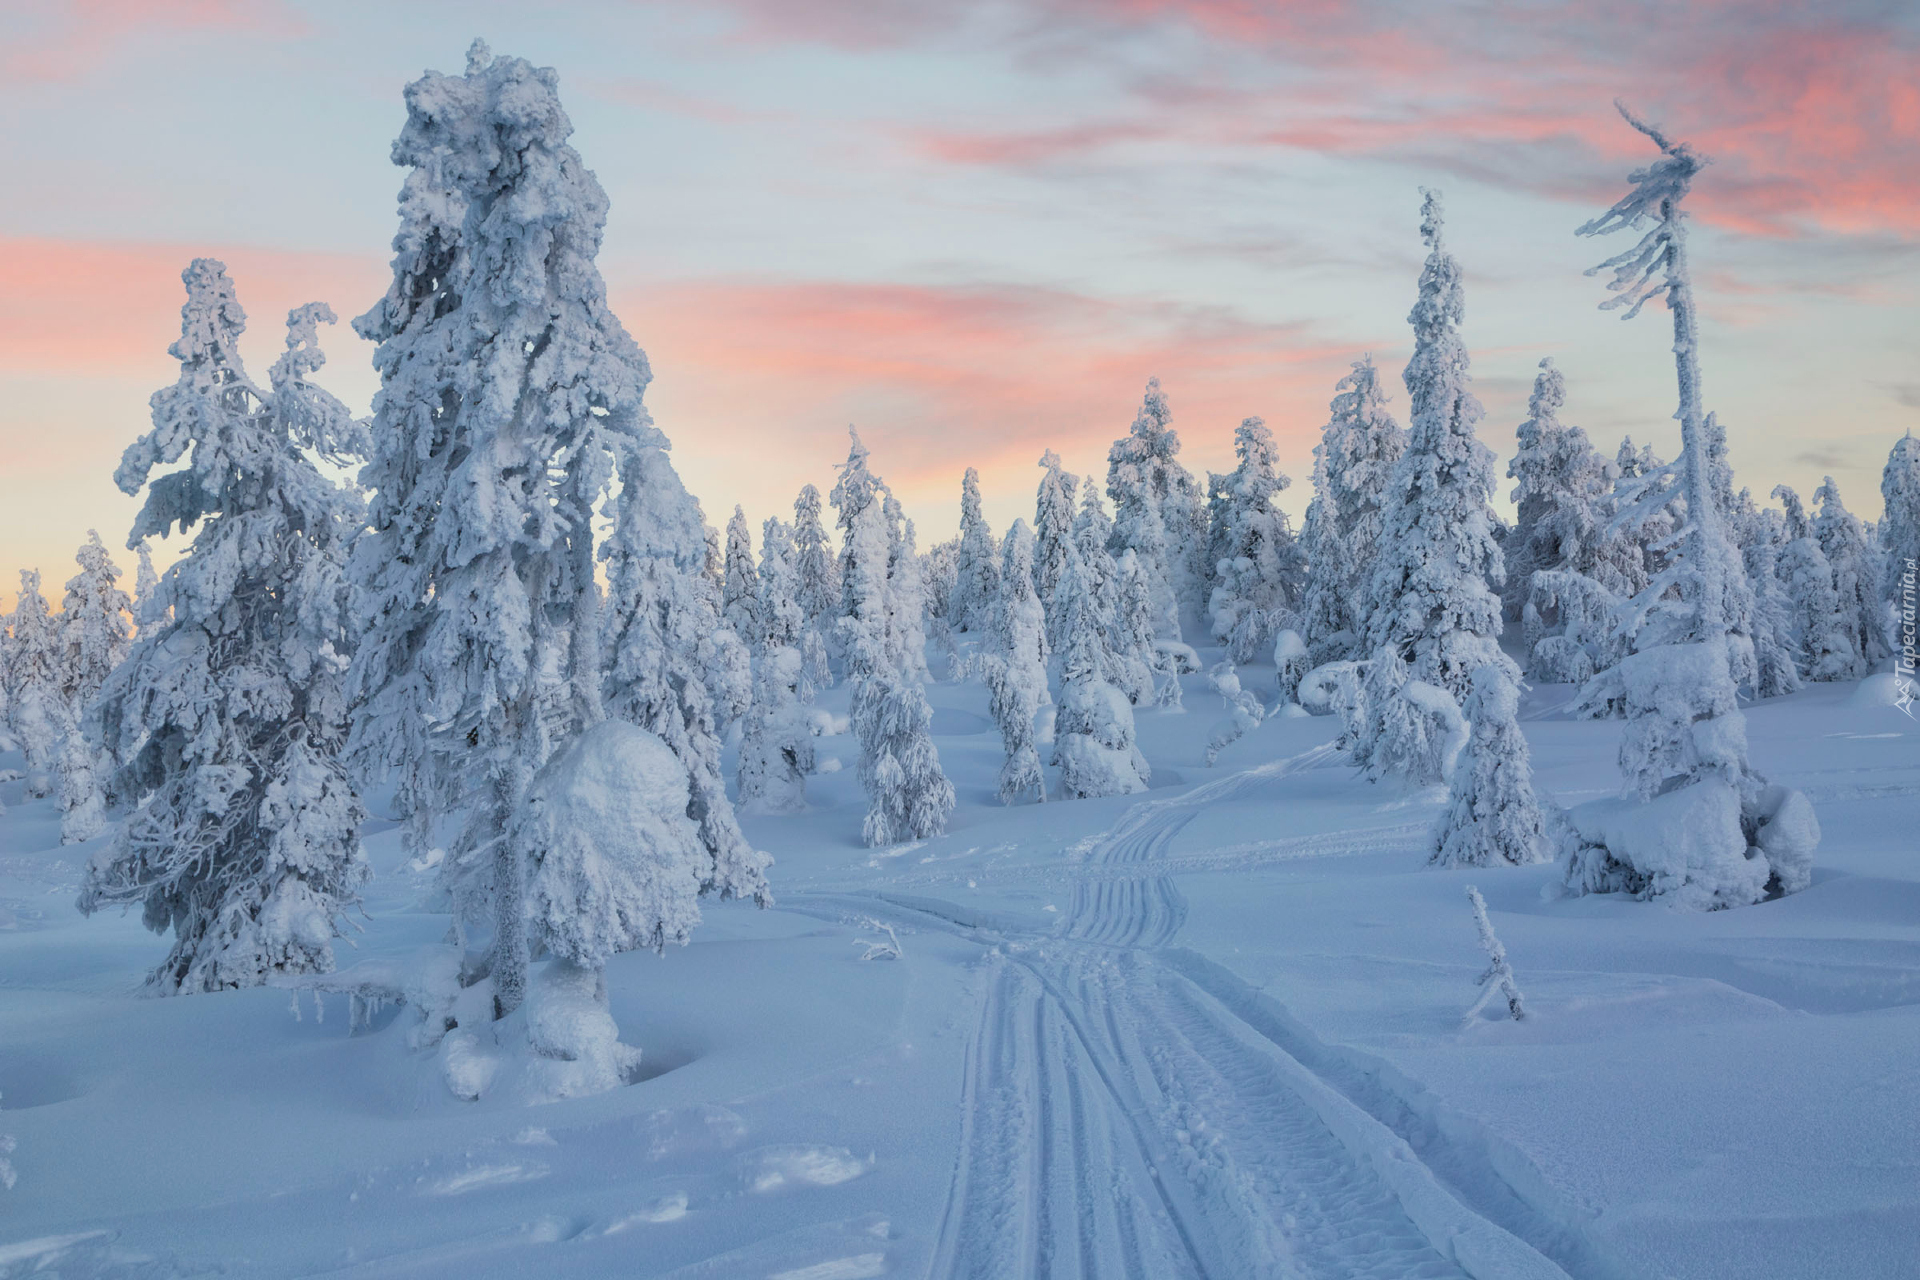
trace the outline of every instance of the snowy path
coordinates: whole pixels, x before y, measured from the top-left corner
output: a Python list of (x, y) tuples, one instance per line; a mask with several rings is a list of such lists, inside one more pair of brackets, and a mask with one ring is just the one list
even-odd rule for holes
[[(1042, 1277), (1554, 1277), (1565, 1273), (1530, 1247), (1457, 1203), (1400, 1139), (1155, 954), (1175, 938), (1185, 918), (1185, 901), (1160, 864), (1180, 830), (1210, 804), (1241, 797), (1332, 756), (1320, 748), (1167, 799), (1143, 802), (1091, 845), (1067, 915), (1052, 935), (1001, 933), (967, 1061), (961, 1150), (931, 1267), (935, 1278)], [(965, 912), (895, 899), (893, 904), (956, 922)]]

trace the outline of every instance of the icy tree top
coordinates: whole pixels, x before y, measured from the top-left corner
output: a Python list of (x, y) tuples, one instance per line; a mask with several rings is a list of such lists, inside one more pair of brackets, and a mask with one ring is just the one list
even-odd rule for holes
[(1634, 247), (1588, 270), (1590, 276), (1611, 268), (1615, 273), (1607, 288), (1619, 295), (1601, 304), (1603, 309), (1627, 308), (1626, 318), (1632, 318), (1653, 294), (1685, 285), (1684, 261), (1679, 256), (1685, 235), (1681, 202), (1690, 190), (1692, 179), (1708, 161), (1686, 144), (1672, 141), (1657, 127), (1640, 120), (1620, 101), (1614, 104), (1628, 124), (1652, 140), (1662, 151), (1661, 159), (1628, 175), (1633, 188), (1606, 212), (1577, 228), (1576, 235), (1602, 235), (1624, 230), (1638, 230), (1652, 220), (1654, 224)]

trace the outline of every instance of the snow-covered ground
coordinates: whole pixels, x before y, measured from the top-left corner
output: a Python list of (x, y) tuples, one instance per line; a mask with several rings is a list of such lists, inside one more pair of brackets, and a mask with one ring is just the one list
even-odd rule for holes
[[(607, 974), (622, 1037), (645, 1052), (640, 1082), (596, 1096), (534, 1107), (451, 1097), (434, 1060), (406, 1050), (404, 1008), (352, 1030), (345, 1001), (272, 990), (147, 1000), (135, 988), (167, 946), (132, 915), (82, 919), (71, 906), (88, 845), (60, 848), (54, 807), (6, 784), (0, 830), (0, 1135), (13, 1134), (18, 1185), (0, 1195), (0, 1277), (176, 1275), (667, 1276), (850, 1280), (875, 1276), (1862, 1277), (1915, 1275), (1920, 1231), (1920, 725), (1844, 685), (1824, 685), (1747, 709), (1754, 765), (1814, 799), (1824, 833), (1812, 887), (1782, 901), (1702, 916), (1614, 898), (1557, 898), (1554, 868), (1436, 872), (1422, 865), (1439, 793), (1398, 793), (1360, 781), (1331, 748), (1332, 719), (1276, 716), (1203, 765), (1220, 700), (1190, 676), (1184, 715), (1141, 711), (1139, 739), (1155, 773), (1147, 795), (1005, 808), (992, 798), (1003, 754), (978, 683), (930, 687), (937, 746), (961, 799), (947, 837), (876, 851), (862, 847), (853, 739), (823, 737), (805, 815), (744, 819), (749, 836), (774, 856), (775, 908), (708, 904), (690, 947), (617, 957)], [(375, 818), (365, 929), (342, 963), (405, 958), (444, 935), (426, 873), (408, 871), (392, 821)], [(1564, 805), (1612, 790), (1620, 724), (1559, 718), (1568, 689), (1542, 687), (1522, 707), (1540, 788)], [(1461, 1021), (1484, 963), (1463, 889), (1479, 885), (1527, 1000), (1530, 1019)], [(1271, 670), (1252, 667), (1245, 684), (1271, 694)], [(844, 717), (844, 688), (821, 703)]]

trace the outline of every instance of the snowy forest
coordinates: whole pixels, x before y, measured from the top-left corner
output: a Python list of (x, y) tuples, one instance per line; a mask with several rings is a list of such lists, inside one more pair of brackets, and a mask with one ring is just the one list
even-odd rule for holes
[[(1296, 482), (1262, 417), (1231, 427), (1232, 470), (1189, 471), (1174, 387), (1152, 376), (1101, 464), (1036, 437), (1031, 514), (991, 528), (978, 470), (958, 474), (959, 527), (918, 526), (855, 426), (778, 514), (702, 509), (648, 407), (649, 357), (611, 309), (599, 262), (609, 198), (571, 138), (557, 73), (475, 43), (464, 69), (408, 85), (390, 287), (348, 325), (373, 347), (380, 389), (364, 417), (325, 386), (336, 299), (296, 307), (264, 377), (241, 361), (248, 281), (211, 256), (183, 263), (176, 381), (157, 390), (110, 480), (143, 505), (131, 530), (87, 531), (72, 571), (27, 567), (0, 639), (1, 852), (0, 1277), (319, 1273), (850, 1277), (1895, 1275), (1912, 1226), (1917, 960), (1912, 712), (1920, 441), (1888, 439), (1877, 521), (1858, 517), (1831, 478), (1808, 496), (1747, 471), (1702, 362), (1687, 197), (1713, 174), (1680, 136), (1619, 107), (1643, 158), (1590, 220), (1593, 304), (1670, 331), (1676, 453), (1580, 428), (1581, 383), (1540, 357), (1523, 422), (1491, 422), (1474, 393), (1465, 322), (1475, 266), (1454, 257), (1441, 190), (1407, 192), (1411, 359), (1398, 370), (1359, 350), (1330, 368), (1300, 527), (1275, 503)], [(1663, 1196), (1693, 1218), (1639, 1226)]]

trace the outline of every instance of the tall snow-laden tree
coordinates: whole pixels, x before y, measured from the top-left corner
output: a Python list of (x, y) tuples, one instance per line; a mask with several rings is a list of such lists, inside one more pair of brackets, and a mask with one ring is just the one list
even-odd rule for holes
[(1797, 691), (1801, 687), (1795, 605), (1779, 575), (1786, 539), (1784, 521), (1779, 512), (1758, 509), (1743, 488), (1735, 513), (1739, 549), (1753, 594), (1752, 637), (1754, 648), (1753, 693), (1763, 699)]
[(954, 790), (941, 769), (930, 731), (931, 715), (922, 684), (899, 665), (906, 653), (895, 612), (906, 594), (897, 576), (902, 570), (901, 551), (912, 552), (904, 531), (895, 534), (889, 517), (885, 487), (867, 468), (868, 452), (852, 432), (851, 448), (831, 496), (844, 537), (841, 561), (841, 613), (837, 625), (852, 692), (849, 718), (862, 747), (858, 774), (870, 801), (862, 836), (871, 847), (940, 834), (955, 803)]
[(1501, 607), (1494, 590), (1503, 582), (1503, 564), (1489, 504), (1495, 484), (1492, 453), (1473, 433), (1483, 409), (1469, 389), (1468, 354), (1457, 329), (1465, 313), (1459, 266), (1442, 241), (1443, 219), (1439, 193), (1427, 190), (1422, 211), (1421, 236), (1430, 249), (1409, 321), (1415, 333), (1415, 351), (1402, 377), (1409, 393), (1411, 420), (1407, 450), (1396, 464), (1375, 569), (1369, 586), (1367, 626), (1370, 646), (1393, 645), (1408, 664), (1411, 677), (1447, 690), (1458, 702), (1467, 696), (1475, 669), (1496, 664), (1517, 679), (1511, 660), (1500, 651)]
[(1686, 511), (1671, 554), (1622, 621), (1635, 650), (1599, 678), (1624, 705), (1628, 722), (1620, 754), (1624, 795), (1576, 807), (1563, 838), (1566, 882), (1575, 892), (1622, 891), (1701, 909), (1736, 906), (1807, 884), (1818, 830), (1811, 807), (1799, 793), (1768, 785), (1749, 765), (1736, 688), (1753, 664), (1745, 569), (1727, 534), (1715, 469), (1717, 449), (1701, 405), (1697, 326), (1682, 204), (1704, 160), (1690, 148), (1637, 119), (1621, 107), (1624, 118), (1659, 148), (1660, 158), (1630, 175), (1631, 190), (1604, 214), (1578, 229), (1584, 235), (1643, 230), (1635, 246), (1592, 269), (1613, 271), (1606, 309), (1623, 308), (1629, 320), (1653, 297), (1662, 295), (1672, 318), (1682, 449), (1673, 473)]
[(1516, 522), (1502, 544), (1506, 568), (1507, 619), (1518, 621), (1531, 593), (1533, 573), (1543, 569), (1563, 569), (1584, 573), (1618, 594), (1633, 585), (1614, 563), (1615, 540), (1607, 538), (1607, 502), (1615, 476), (1611, 465), (1597, 453), (1581, 428), (1560, 423), (1558, 413), (1566, 402), (1565, 377), (1549, 357), (1542, 358), (1529, 401), (1529, 417), (1516, 429), (1516, 451), (1505, 472), (1516, 483), (1511, 496), (1516, 508)]
[[(459, 922), (490, 929), (486, 966), (498, 1016), (513, 1011), (525, 990), (528, 959), (523, 850), (502, 836), (519, 812), (532, 779), (567, 736), (602, 716), (593, 516), (618, 456), (654, 448), (658, 439), (642, 402), (650, 372), (644, 355), (609, 309), (596, 261), (608, 208), (604, 190), (566, 140), (573, 129), (558, 98), (556, 73), (516, 58), (495, 58), (476, 40), (463, 75), (430, 72), (407, 87), (408, 120), (394, 146), (393, 161), (409, 171), (401, 193), (391, 288), (354, 327), (377, 346), (373, 457), (362, 479), (376, 493), (353, 562), (364, 591), (365, 633), (355, 664), (355, 752), (369, 773), (392, 772), (407, 813), (406, 843), (424, 854), (438, 819), (463, 810), (466, 819), (443, 864)], [(694, 527), (695, 573), (704, 570), (705, 529)]]
[(1215, 583), (1209, 605), (1214, 639), (1228, 648), (1230, 659), (1243, 663), (1270, 649), (1280, 616), (1298, 606), (1304, 589), (1305, 566), (1285, 513), (1274, 506), (1274, 498), (1291, 484), (1290, 478), (1278, 470), (1278, 450), (1262, 418), (1248, 417), (1235, 430), (1236, 469), (1223, 477), (1215, 522), (1217, 527)]
[(724, 620), (744, 643), (752, 645), (763, 628), (756, 615), (758, 580), (753, 557), (750, 531), (742, 508), (737, 504), (727, 526), (723, 567), (722, 610)]
[(1859, 658), (1857, 677), (1863, 677), (1887, 655), (1877, 595), (1879, 573), (1862, 522), (1845, 507), (1832, 476), (1826, 476), (1814, 496), (1820, 508), (1813, 522), (1814, 532), (1834, 575), (1834, 584), (1840, 607), (1840, 625), (1853, 643)]
[(745, 717), (738, 762), (738, 797), (744, 810), (775, 813), (797, 812), (805, 808), (805, 776), (813, 770), (815, 759), (812, 729), (807, 713), (811, 690), (804, 671), (800, 651), (788, 645), (767, 643), (756, 656), (754, 666), (755, 686), (753, 703)]
[[(1056, 727), (1053, 760), (1060, 770), (1062, 794), (1068, 798), (1087, 798), (1134, 793), (1145, 789), (1151, 772), (1136, 744), (1133, 711), (1127, 694), (1110, 682), (1104, 671), (1096, 627), (1081, 625), (1069, 627), (1068, 647), (1061, 660), (1061, 695)], [(1070, 605), (1086, 598), (1078, 591), (1068, 598)], [(1133, 569), (1130, 552), (1122, 557)]]
[(7, 658), (8, 727), (14, 740), (24, 755), (28, 774), (26, 785), (29, 796), (46, 797), (51, 791), (62, 743), (72, 726), (73, 709), (63, 694), (64, 653), (58, 624), (40, 590), (40, 573), (21, 570), (21, 584), (11, 616)]
[(1406, 447), (1407, 435), (1387, 410), (1371, 356), (1352, 364), (1351, 372), (1339, 380), (1321, 441), (1314, 449), (1313, 494), (1303, 523), (1302, 544), (1309, 576), (1300, 613), (1312, 664), (1364, 657), (1367, 620), (1363, 609), (1372, 570), (1377, 560), (1394, 470)]
[(701, 893), (768, 904), (772, 899), (765, 875), (770, 859), (747, 842), (728, 798), (721, 763), (721, 716), (745, 713), (750, 698), (740, 697), (741, 676), (749, 672), (742, 644), (722, 620), (720, 589), (706, 573), (706, 525), (698, 502), (687, 490), (670, 462), (667, 437), (643, 417), (644, 433), (629, 441), (621, 456), (613, 532), (598, 553), (606, 565), (607, 591), (603, 646), (608, 658), (602, 695), (606, 712), (660, 737), (688, 771), (688, 810), (709, 858), (700, 878)]
[(1920, 563), (1920, 442), (1909, 432), (1893, 446), (1882, 475), (1883, 516), (1877, 528), (1883, 554), (1883, 570), (1878, 589), (1878, 620), (1886, 648), (1897, 658), (1896, 671), (1912, 676), (1915, 656), (1912, 649), (1915, 630), (1913, 586)]
[(816, 688), (830, 688), (832, 680), (827, 643), (838, 615), (840, 596), (833, 556), (821, 520), (821, 496), (815, 486), (808, 484), (801, 489), (795, 504), (793, 560), (796, 596), (806, 623), (798, 646), (802, 653), (805, 672)]
[(888, 581), (889, 585), (888, 635), (893, 664), (906, 676), (923, 685), (931, 679), (926, 659), (926, 624), (928, 598), (917, 548), (914, 521), (905, 517), (903, 507), (889, 490), (883, 496), (882, 509), (888, 525), (889, 541)]
[(116, 666), (126, 657), (131, 644), (130, 614), (134, 601), (117, 585), (121, 574), (95, 531), (89, 530), (89, 540), (75, 555), (81, 571), (66, 583), (60, 630), (65, 652), (63, 671), (65, 696), (78, 709), (91, 702)]
[(1518, 724), (1518, 688), (1510, 675), (1497, 665), (1478, 668), (1464, 710), (1470, 730), (1466, 745), (1451, 774), (1449, 803), (1435, 832), (1436, 847), (1430, 861), (1442, 867), (1524, 865), (1546, 859), (1544, 815), (1533, 789), (1530, 751)]
[(963, 475), (960, 534), (953, 602), (950, 612), (956, 630), (970, 632), (985, 631), (991, 627), (993, 606), (998, 597), (998, 548), (993, 534), (982, 513), (978, 471), (970, 466)]
[(1808, 679), (1819, 683), (1856, 679), (1864, 670), (1838, 589), (1835, 576), (1796, 492), (1786, 485), (1778, 485), (1771, 495), (1783, 503), (1786, 542), (1779, 555), (1779, 573), (1788, 595), (1797, 605), (1795, 636)]
[(129, 615), (133, 600), (116, 585), (120, 574), (95, 531), (89, 530), (89, 540), (75, 555), (81, 571), (68, 581), (58, 628), (63, 650), (61, 665), (62, 694), (68, 710), (68, 727), (60, 747), (59, 807), (62, 814), (62, 843), (77, 843), (97, 837), (106, 825), (101, 773), (118, 761), (100, 759), (80, 728), (80, 719), (113, 670), (125, 657), (131, 642)]
[(154, 569), (149, 541), (142, 538), (136, 549), (138, 559), (137, 564), (133, 611), (136, 627), (145, 627), (163, 622), (166, 607), (161, 596), (158, 576)]
[(792, 527), (776, 517), (769, 517), (763, 524), (761, 559), (754, 580), (756, 633), (741, 639), (776, 646), (797, 647), (808, 622), (800, 598)]
[(1106, 491), (1115, 508), (1112, 551), (1134, 551), (1147, 582), (1156, 613), (1156, 629), (1175, 640), (1180, 636), (1183, 612), (1199, 618), (1206, 604), (1200, 593), (1206, 542), (1205, 510), (1195, 478), (1177, 461), (1181, 441), (1171, 425), (1170, 409), (1157, 377), (1148, 382), (1143, 402), (1129, 432), (1110, 447)]
[(1150, 578), (1135, 552), (1128, 550), (1119, 557), (1116, 568), (1119, 587), (1114, 618), (1113, 648), (1118, 658), (1114, 681), (1134, 706), (1142, 705), (1155, 695), (1154, 681), (1159, 662), (1155, 641), (1155, 627), (1159, 617), (1152, 600)]
[(821, 520), (822, 502), (820, 493), (814, 485), (806, 484), (796, 498), (794, 528), (795, 567), (798, 598), (809, 625), (819, 628), (829, 626), (839, 609), (839, 590), (833, 555)]
[[(1075, 499), (1079, 478), (1064, 470), (1059, 454), (1048, 448), (1038, 463), (1044, 473), (1036, 494), (1036, 512), (1033, 527), (1033, 588), (1043, 605), (1056, 599), (1059, 583), (1074, 552)], [(1056, 643), (1064, 640), (1056, 618), (1057, 608), (1050, 608), (1047, 626), (1048, 641)]]
[[(173, 948), (148, 979), (151, 989), (166, 995), (262, 985), (274, 974), (324, 971), (333, 967), (332, 943), (367, 871), (357, 831), (365, 816), (340, 758), (349, 707), (344, 674), (354, 635), (344, 571), (346, 546), (362, 520), (358, 498), (322, 477), (309, 454), (338, 464), (365, 453), (367, 434), (342, 403), (307, 379), (324, 364), (316, 327), (335, 318), (324, 304), (309, 304), (289, 314), (287, 346), (263, 390), (248, 377), (237, 352), (245, 315), (221, 262), (198, 258), (186, 269), (181, 336), (169, 351), (182, 364), (178, 381), (151, 397), (153, 429), (128, 447), (114, 478), (123, 493), (148, 492), (128, 543), (201, 526), (187, 552), (165, 574), (171, 616), (144, 627), (130, 655), (109, 675), (90, 713), (90, 728), (119, 767), (118, 794), (147, 797), (88, 867), (77, 905), (87, 914), (113, 904), (140, 904), (148, 928), (174, 934)], [(186, 457), (184, 468), (152, 476)]]
[(1005, 540), (993, 647), (984, 668), (991, 709), (1005, 746), (1006, 758), (999, 775), (997, 793), (1002, 804), (1013, 804), (1030, 797), (1042, 802), (1046, 797), (1046, 785), (1036, 745), (1035, 718), (1048, 699), (1046, 660), (1049, 651), (1043, 610), (1034, 583), (1035, 540), (1024, 521), (1016, 520)]

